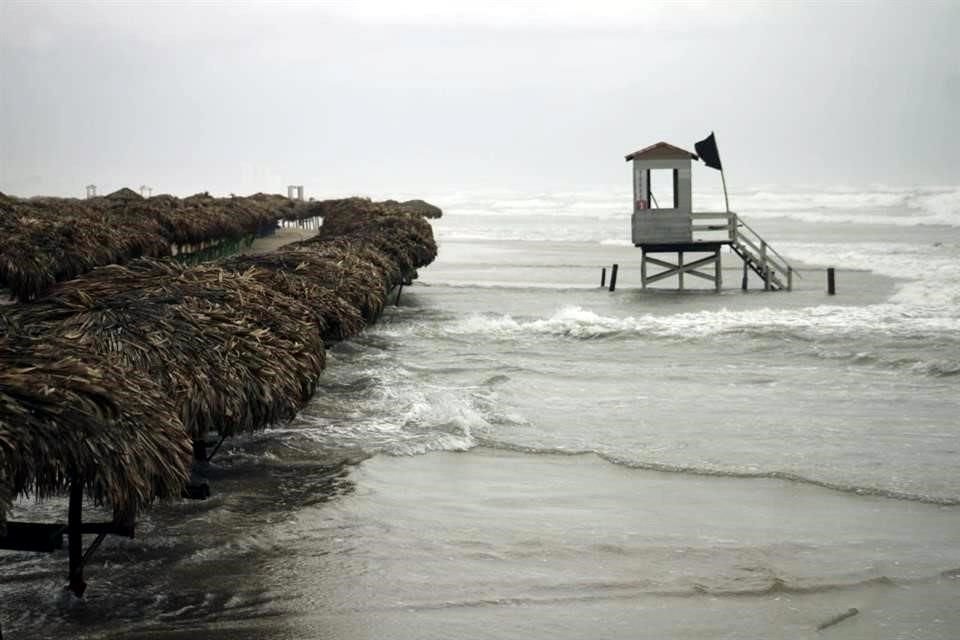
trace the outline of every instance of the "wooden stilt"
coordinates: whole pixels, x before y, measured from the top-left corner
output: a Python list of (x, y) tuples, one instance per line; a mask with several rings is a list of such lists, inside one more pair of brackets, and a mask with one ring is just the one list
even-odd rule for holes
[(835, 272), (835, 268), (831, 267), (827, 269), (827, 291), (828, 295), (835, 295), (836, 291)]
[(604, 289), (606, 282), (606, 267), (603, 267), (601, 271), (601, 280), (600, 287)]
[(741, 287), (743, 291), (748, 291), (748, 265), (745, 259), (743, 265), (743, 271)]
[(641, 272), (641, 284), (643, 289), (647, 289), (647, 256), (646, 249), (642, 249)]
[(616, 288), (616, 284), (618, 272), (618, 264), (613, 264), (612, 267), (610, 282), (609, 291), (614, 292)]
[(721, 252), (720, 248), (718, 247), (715, 253), (715, 292), (719, 293), (722, 289), (722, 275)]
[(684, 252), (680, 251), (678, 253), (678, 261), (677, 266), (679, 270), (678, 272), (679, 290), (682, 291), (684, 290), (684, 273), (683, 269), (684, 261)]
[[(669, 277), (676, 276), (680, 279), (687, 274), (701, 278), (715, 284), (716, 278), (717, 249), (705, 257), (696, 259), (690, 262), (681, 259), (679, 265), (648, 256), (644, 258), (646, 263), (666, 269), (656, 274), (644, 276), (646, 283), (650, 284)], [(710, 265), (714, 264), (714, 272), (699, 270)]]

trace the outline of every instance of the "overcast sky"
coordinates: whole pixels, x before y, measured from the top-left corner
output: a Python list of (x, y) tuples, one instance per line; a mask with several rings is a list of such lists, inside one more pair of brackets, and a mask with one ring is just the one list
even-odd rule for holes
[[(283, 191), (287, 184), (304, 184), (309, 195), (432, 193), (458, 189), (570, 190), (631, 184), (624, 154), (662, 139), (687, 148), (714, 129), (732, 189), (766, 185), (960, 184), (960, 2), (765, 3), (695, 4), (603, 1), (458, 2), (438, 0), (335, 3), (215, 3), (25, 2), (0, 0), (0, 191), (21, 195), (82, 195), (84, 185), (95, 182), (103, 192), (126, 185), (173, 193)], [(703, 181), (715, 180), (715, 172), (702, 168)]]

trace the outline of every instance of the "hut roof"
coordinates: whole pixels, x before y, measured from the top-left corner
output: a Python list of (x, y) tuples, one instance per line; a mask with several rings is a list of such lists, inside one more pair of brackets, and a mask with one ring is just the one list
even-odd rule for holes
[(124, 187), (105, 196), (106, 199), (115, 201), (118, 200), (143, 200), (143, 197), (138, 193), (127, 187)]
[(267, 424), (292, 417), (312, 394), (324, 364), (324, 349), (310, 309), (303, 302), (263, 286), (249, 274), (238, 274), (213, 265), (186, 267), (177, 263), (142, 259), (126, 265), (110, 265), (54, 287), (49, 295), (31, 304), (20, 304), (6, 314), (34, 335), (71, 340), (78, 346), (101, 357), (109, 356), (132, 369), (145, 371), (161, 382), (171, 396), (178, 398), (177, 414), (189, 432), (199, 438), (212, 430), (228, 435), (260, 428)]
[(96, 357), (64, 340), (54, 340), (48, 336), (41, 340), (7, 335), (0, 339), (0, 529), (13, 495), (34, 495), (40, 498), (67, 491), (73, 480), (81, 482), (89, 495), (99, 502), (109, 502), (117, 512), (129, 512), (156, 498), (178, 496), (189, 472), (192, 455), (191, 441), (178, 418), (169, 395), (146, 375), (111, 364), (108, 360)]
[(695, 160), (699, 157), (693, 153), (665, 142), (661, 141), (634, 152), (625, 156), (626, 161), (638, 159), (690, 159)]

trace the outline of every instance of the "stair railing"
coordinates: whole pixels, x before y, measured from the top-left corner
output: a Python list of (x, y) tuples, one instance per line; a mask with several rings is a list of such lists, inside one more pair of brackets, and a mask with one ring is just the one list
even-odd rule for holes
[(769, 290), (772, 286), (776, 273), (780, 274), (786, 281), (786, 288), (792, 291), (792, 283), (795, 270), (789, 262), (766, 242), (760, 235), (734, 212), (698, 212), (691, 215), (692, 222), (713, 219), (722, 219), (723, 223), (692, 225), (692, 231), (727, 231), (727, 240), (735, 247), (745, 251), (755, 260), (759, 262), (760, 269), (765, 281), (765, 288)]

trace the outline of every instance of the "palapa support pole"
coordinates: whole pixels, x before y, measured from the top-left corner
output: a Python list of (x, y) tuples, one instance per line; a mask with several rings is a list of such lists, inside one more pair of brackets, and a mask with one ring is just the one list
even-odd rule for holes
[(190, 478), (180, 494), (182, 498), (194, 500), (205, 500), (211, 495), (209, 484), (203, 480), (200, 474), (200, 470), (205, 468), (208, 464), (210, 456), (207, 455), (207, 443), (205, 438), (193, 438), (193, 463)]
[(69, 581), (66, 587), (78, 597), (82, 597), (87, 585), (83, 578), (83, 566), (84, 560), (82, 536), (82, 513), (83, 485), (79, 478), (74, 477), (71, 481), (68, 516)]
[(613, 264), (612, 267), (610, 282), (609, 291), (614, 292), (616, 288), (616, 284), (618, 272), (618, 264)]

